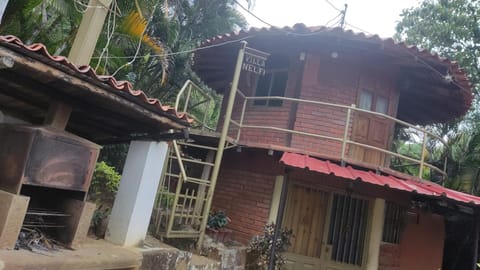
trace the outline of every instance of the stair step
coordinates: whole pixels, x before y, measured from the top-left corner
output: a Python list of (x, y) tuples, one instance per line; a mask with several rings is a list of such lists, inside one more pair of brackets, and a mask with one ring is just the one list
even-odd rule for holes
[[(208, 179), (204, 179), (192, 177), (189, 177), (187, 176), (186, 182), (191, 182), (201, 184), (203, 184), (207, 186), (210, 186), (210, 180)], [(180, 175), (178, 174), (169, 173), (165, 173), (166, 176), (168, 176), (176, 178), (180, 178)]]
[(216, 151), (218, 150), (217, 147), (215, 147), (200, 145), (191, 143), (181, 142), (177, 142), (177, 144), (184, 146), (186, 146), (198, 148), (210, 150)]
[[(214, 164), (214, 163), (202, 161), (198, 160), (185, 157), (182, 157), (182, 161), (187, 162), (193, 163), (200, 164), (208, 166), (212, 166), (213, 168)], [(179, 160), (178, 159), (176, 156), (169, 156), (173, 159)]]

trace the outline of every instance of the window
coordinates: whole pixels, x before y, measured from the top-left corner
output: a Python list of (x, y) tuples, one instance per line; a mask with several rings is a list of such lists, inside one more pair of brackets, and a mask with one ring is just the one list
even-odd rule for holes
[[(266, 63), (266, 74), (263, 76), (259, 76), (256, 89), (255, 96), (261, 97), (276, 96), (284, 96), (287, 84), (288, 78), (288, 70), (289, 62), (286, 56), (272, 54), (268, 59)], [(280, 106), (283, 104), (282, 100), (265, 99), (267, 100), (255, 100), (253, 105), (262, 106)]]
[(379, 95), (375, 95), (373, 92), (366, 90), (362, 90), (360, 91), (359, 102), (359, 106), (357, 106), (361, 109), (378, 112), (384, 114), (388, 114), (388, 99), (385, 97)]
[(332, 246), (331, 253), (331, 259), (334, 261), (360, 266), (362, 263), (368, 215), (368, 201), (364, 199), (354, 198), (347, 196), (338, 194), (334, 194), (330, 218), (328, 239), (327, 243)]
[(362, 109), (367, 110), (371, 110), (372, 105), (373, 101), (373, 95), (371, 92), (367, 91), (361, 91), (360, 93), (359, 108)]
[(397, 204), (390, 202), (386, 202), (385, 213), (382, 241), (384, 242), (396, 244), (400, 243), (401, 231), (403, 226), (403, 222), (405, 214), (405, 209)]

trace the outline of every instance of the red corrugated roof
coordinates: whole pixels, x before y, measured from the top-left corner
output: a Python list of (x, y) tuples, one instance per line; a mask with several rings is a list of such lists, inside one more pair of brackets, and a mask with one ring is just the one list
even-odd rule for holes
[(161, 101), (155, 98), (149, 98), (142, 90), (135, 90), (129, 81), (118, 81), (112, 76), (108, 76), (98, 75), (92, 67), (86, 65), (78, 66), (70, 62), (66, 57), (60, 56), (54, 56), (50, 55), (45, 45), (43, 44), (37, 43), (29, 45), (25, 44), (17, 37), (11, 35), (1, 36), (0, 34), (0, 45), (4, 44), (16, 46), (17, 51), (21, 51), (33, 53), (46, 57), (47, 59), (70, 69), (79, 74), (86, 75), (95, 80), (111, 87), (116, 90), (126, 93), (146, 104), (150, 106), (154, 109), (158, 109), (180, 120), (192, 122), (192, 119), (189, 119), (186, 114), (177, 113), (175, 109), (171, 106), (166, 105), (162, 105)]
[(355, 169), (349, 166), (343, 167), (329, 161), (320, 160), (306, 155), (285, 152), (281, 157), (280, 162), (288, 166), (305, 169), (325, 174), (334, 175), (346, 179), (355, 180), (359, 180), (363, 182), (386, 187), (397, 190), (415, 193), (431, 197), (439, 197), (446, 198), (460, 202), (480, 205), (480, 197), (475, 196), (446, 188), (432, 182), (418, 180), (403, 179), (392, 176), (379, 175), (372, 171), (366, 171)]

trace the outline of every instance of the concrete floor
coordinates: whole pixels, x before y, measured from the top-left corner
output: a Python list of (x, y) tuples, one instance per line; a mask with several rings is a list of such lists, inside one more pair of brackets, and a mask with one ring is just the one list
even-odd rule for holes
[(41, 254), (35, 253), (25, 250), (0, 250), (0, 270), (3, 264), (3, 270), (70, 270), (83, 269), (81, 270), (120, 269), (124, 270), (131, 269), (139, 269), (142, 259), (142, 254), (132, 249), (123, 248), (109, 243), (103, 240), (97, 240), (89, 238), (85, 244), (80, 248), (76, 250), (62, 250), (54, 252), (46, 252)]
[(127, 248), (114, 245), (104, 240), (96, 240), (90, 237), (78, 250), (63, 250), (52, 252), (45, 252), (41, 254), (25, 250), (0, 250), (0, 270), (108, 270), (207, 270), (213, 270), (220, 269), (220, 263), (216, 261), (184, 251), (179, 250), (163, 243), (151, 237), (147, 237), (144, 247)]

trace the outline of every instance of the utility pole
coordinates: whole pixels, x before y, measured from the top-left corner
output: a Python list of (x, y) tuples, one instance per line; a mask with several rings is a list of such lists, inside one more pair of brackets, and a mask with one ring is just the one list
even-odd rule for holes
[[(76, 65), (89, 65), (92, 56), (99, 36), (103, 27), (104, 22), (109, 10), (112, 0), (90, 0), (82, 19), (81, 23), (68, 57), (69, 61)], [(44, 121), (44, 124), (55, 128), (64, 130), (68, 122), (72, 110), (71, 106), (60, 101), (52, 101)]]
[(343, 28), (345, 27), (345, 19), (348, 6), (345, 2), (344, 6), (344, 10), (341, 12), (342, 16), (340, 22), (340, 27)]
[(109, 11), (112, 0), (90, 0), (87, 8), (82, 20), (68, 57), (71, 62), (77, 65), (87, 65), (89, 64), (104, 24), (105, 19)]

